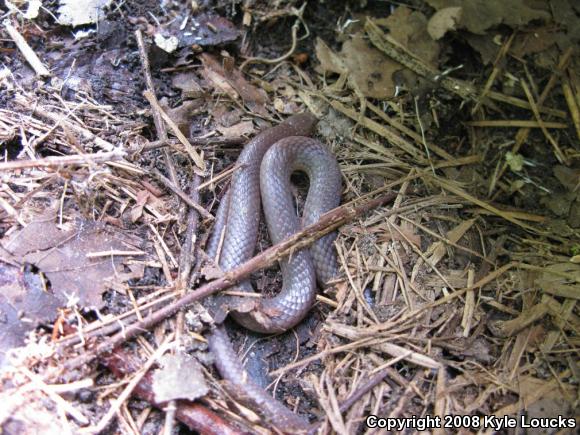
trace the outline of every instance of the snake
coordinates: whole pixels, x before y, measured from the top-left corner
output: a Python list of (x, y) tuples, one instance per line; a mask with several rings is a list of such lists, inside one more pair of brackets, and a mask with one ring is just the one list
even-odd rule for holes
[[(339, 205), (342, 190), (341, 173), (335, 157), (321, 142), (309, 137), (314, 131), (318, 119), (310, 113), (301, 113), (290, 117), (281, 123), (262, 132), (249, 141), (239, 155), (229, 189), (222, 199), (216, 213), (215, 225), (206, 250), (224, 273), (233, 269), (253, 257), (258, 238), (262, 205), (271, 242), (275, 244), (297, 232), (302, 228), (318, 221), (320, 216)], [(314, 242), (311, 247), (295, 251), (290, 256), (279, 261), (282, 272), (283, 287), (275, 297), (231, 297), (227, 310), (237, 323), (259, 333), (279, 333), (294, 327), (304, 318), (314, 304), (318, 284), (323, 285), (337, 275), (338, 268), (334, 241), (337, 233), (330, 233)], [(303, 432), (310, 426), (306, 418), (293, 412), (266, 392), (249, 377), (235, 351), (223, 325), (218, 325), (209, 333), (208, 346), (215, 359), (215, 364), (229, 391), (238, 401), (251, 404), (268, 421), (281, 430)], [(301, 219), (297, 214), (292, 191), (291, 175), (298, 171), (305, 173), (310, 181)], [(236, 290), (251, 293), (255, 291), (248, 280), (238, 284)]]

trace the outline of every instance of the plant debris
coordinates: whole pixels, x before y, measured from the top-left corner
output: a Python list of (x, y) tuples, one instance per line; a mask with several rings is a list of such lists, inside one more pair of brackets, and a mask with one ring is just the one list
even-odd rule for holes
[[(208, 332), (227, 315), (211, 306), (207, 297), (221, 291), (239, 297), (231, 283), (247, 277), (266, 298), (282, 286), (274, 263), (340, 223), (336, 246), (341, 274), (318, 294), (316, 306), (296, 329), (271, 338), (253, 334), (229, 321), (224, 324), (251, 380), (268, 390), (280, 404), (307, 419), (318, 433), (370, 433), (367, 417), (372, 414), (398, 419), (462, 416), (472, 422), (491, 416), (521, 425), (522, 419), (560, 418), (548, 431), (571, 435), (577, 413), (580, 264), (580, 7), (571, 0), (497, 1), (421, 0), (385, 7), (384, 2), (264, 2), (146, 0), (139, 2), (3, 2), (0, 74), (0, 210), (0, 341), (1, 429), (79, 432), (174, 432), (183, 424), (195, 432), (229, 434), (287, 432), (219, 379), (207, 343)], [(308, 110), (320, 119), (316, 135), (337, 157), (343, 177), (343, 205), (300, 234), (271, 248), (264, 229), (255, 258), (225, 274), (206, 253), (216, 214), (225, 209), (229, 182), (238, 169), (235, 161), (247, 140), (287, 116)], [(306, 184), (298, 174), (294, 193), (299, 210), (303, 206)], [(492, 423), (459, 429), (466, 433), (499, 431)], [(253, 307), (257, 299), (245, 297), (245, 305)]]

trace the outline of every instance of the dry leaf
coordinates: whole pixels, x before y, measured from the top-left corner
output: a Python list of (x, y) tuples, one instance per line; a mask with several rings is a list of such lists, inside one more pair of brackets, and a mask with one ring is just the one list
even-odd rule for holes
[(197, 75), (192, 72), (183, 72), (174, 75), (172, 79), (172, 85), (182, 91), (182, 95), (184, 99), (193, 99), (201, 97), (205, 94), (205, 92), (199, 83)]
[(390, 32), (390, 36), (400, 44), (424, 62), (435, 67), (437, 64), (440, 49), (438, 43), (432, 39), (427, 30), (427, 18), (421, 12), (413, 11), (408, 8), (401, 6), (396, 9), (387, 19), (381, 20), (377, 20), (377, 24), (386, 26)]
[(249, 136), (253, 134), (255, 130), (254, 125), (252, 121), (244, 121), (229, 127), (217, 126), (216, 128), (223, 136), (228, 137), (236, 137)]
[(430, 19), (428, 23), (427, 28), (429, 35), (435, 40), (441, 39), (449, 30), (455, 30), (458, 22), (461, 20), (462, 11), (462, 7), (450, 7), (448, 8), (444, 8), (436, 12)]
[(365, 96), (377, 98), (390, 98), (394, 96), (395, 86), (392, 77), (392, 73), (401, 68), (399, 64), (386, 57), (385, 55), (370, 45), (361, 32), (352, 36), (354, 37), (344, 43), (341, 52), (350, 74), (349, 78), (354, 81), (359, 89)]
[(426, 0), (430, 5), (438, 10), (451, 7), (460, 7), (462, 10), (461, 19), (458, 23), (461, 28), (465, 28), (471, 32), (477, 34), (485, 34), (487, 30), (494, 26), (505, 24), (512, 27), (519, 27), (528, 23), (533, 20), (550, 20), (551, 16), (548, 12), (530, 7), (525, 0)]
[(52, 219), (45, 217), (32, 222), (15, 235), (3, 247), (23, 261), (34, 265), (46, 275), (57, 299), (65, 301), (71, 297), (76, 297), (82, 306), (99, 307), (103, 305), (101, 294), (121, 280), (140, 277), (132, 272), (139, 272), (138, 268), (128, 272), (124, 271), (123, 260), (127, 257), (109, 256), (88, 259), (87, 254), (115, 250), (140, 250), (140, 242), (105, 225), (89, 221), (81, 221), (65, 230), (59, 229)]
[(248, 82), (240, 71), (235, 69), (229, 72), (225, 70), (220, 62), (214, 57), (206, 53), (200, 55), (204, 67), (202, 71), (206, 77), (208, 77), (219, 87), (224, 90), (229, 89), (225, 92), (234, 99), (239, 95), (247, 106), (253, 111), (263, 115), (267, 114), (266, 105), (268, 101), (268, 96), (264, 90), (260, 89)]
[(189, 400), (195, 400), (207, 394), (209, 390), (201, 369), (200, 365), (196, 360), (184, 353), (180, 352), (174, 355), (170, 354), (164, 355), (160, 360), (162, 367), (154, 372), (153, 379), (153, 390), (156, 402), (163, 402), (180, 399)]
[(105, 17), (104, 9), (112, 3), (112, 0), (60, 0), (60, 5), (58, 9), (58, 22), (62, 25), (70, 25), (74, 27), (80, 25), (96, 23), (97, 22)]
[(27, 333), (41, 323), (50, 321), (58, 316), (57, 309), (66, 305), (66, 300), (57, 298), (54, 294), (44, 289), (43, 282), (40, 276), (27, 269), (22, 269), (0, 261), (0, 367), (2, 367), (6, 352), (15, 347), (23, 345)]

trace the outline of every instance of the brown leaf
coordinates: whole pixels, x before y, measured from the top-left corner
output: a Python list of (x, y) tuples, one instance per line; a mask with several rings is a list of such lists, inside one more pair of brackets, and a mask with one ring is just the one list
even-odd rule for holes
[(218, 126), (216, 128), (223, 136), (228, 137), (234, 137), (249, 136), (254, 133), (254, 126), (252, 121), (244, 121), (230, 127), (226, 127)]
[[(226, 71), (215, 57), (203, 52), (200, 56), (204, 67), (203, 71), (206, 76), (211, 78), (214, 83), (219, 83), (219, 87), (223, 89), (229, 88), (228, 95), (234, 99), (239, 95), (246, 105), (253, 111), (259, 114), (267, 115), (266, 105), (268, 98), (266, 92), (262, 89), (260, 89), (248, 82), (239, 70), (234, 69), (230, 72)], [(236, 96), (232, 96), (232, 90)]]
[(140, 250), (139, 242), (103, 224), (90, 221), (81, 221), (72, 225), (66, 230), (59, 229), (52, 219), (43, 218), (31, 223), (13, 236), (4, 247), (15, 256), (25, 262), (33, 264), (43, 272), (49, 280), (56, 298), (63, 301), (74, 295), (78, 298), (80, 305), (98, 307), (102, 306), (101, 294), (119, 281), (139, 277), (133, 273), (125, 274), (123, 260), (127, 257), (107, 256), (95, 258), (87, 258), (87, 254), (115, 250)]
[(206, 395), (209, 390), (199, 363), (192, 357), (182, 352), (175, 354), (165, 354), (160, 360), (162, 367), (154, 372), (153, 379), (153, 390), (156, 402), (164, 402), (178, 399), (195, 400)]
[(430, 19), (427, 26), (428, 33), (435, 40), (441, 39), (449, 30), (455, 30), (458, 22), (461, 20), (462, 8), (458, 7), (451, 7), (447, 8), (444, 8), (436, 12)]
[(550, 15), (547, 11), (531, 8), (525, 0), (426, 0), (430, 5), (438, 10), (451, 7), (458, 7), (462, 8), (461, 20), (457, 21), (461, 28), (465, 28), (471, 32), (477, 34), (485, 34), (487, 30), (502, 23), (512, 27), (518, 27), (526, 24), (533, 20), (550, 20)]
[(23, 269), (0, 261), (0, 368), (2, 365), (6, 352), (15, 347), (23, 345), (27, 333), (41, 323), (50, 321), (57, 316), (57, 309), (66, 304), (65, 298), (60, 299), (50, 292), (45, 291), (41, 277), (27, 268)]

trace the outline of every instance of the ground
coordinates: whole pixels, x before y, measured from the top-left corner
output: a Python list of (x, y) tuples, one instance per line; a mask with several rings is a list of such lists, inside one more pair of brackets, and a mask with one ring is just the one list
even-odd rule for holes
[[(264, 433), (289, 431), (256, 405), (237, 396), (216, 372), (205, 340), (214, 323), (203, 296), (228, 287), (223, 274), (205, 253), (217, 208), (228, 187), (240, 150), (252, 137), (293, 114), (308, 110), (319, 119), (316, 135), (337, 157), (344, 178), (337, 246), (341, 275), (320, 293), (309, 317), (293, 330), (271, 337), (249, 332), (227, 319), (226, 325), (251, 378), (322, 433), (372, 433), (372, 414), (412, 430), (440, 417), (432, 432), (575, 433), (578, 422), (578, 343), (580, 283), (580, 108), (579, 6), (571, 0), (412, 0), (404, 2), (364, 1), (101, 1), (9, 1), (0, 2), (0, 148), (5, 159), (0, 165), (0, 351), (0, 428), (8, 433), (56, 432), (134, 432)], [(270, 296), (281, 286), (277, 263), (262, 255), (248, 269), (255, 288)], [(305, 199), (307, 180), (297, 175), (295, 194), (299, 210)], [(264, 225), (256, 254), (271, 246)], [(349, 211), (366, 206), (371, 209), (354, 217)]]

